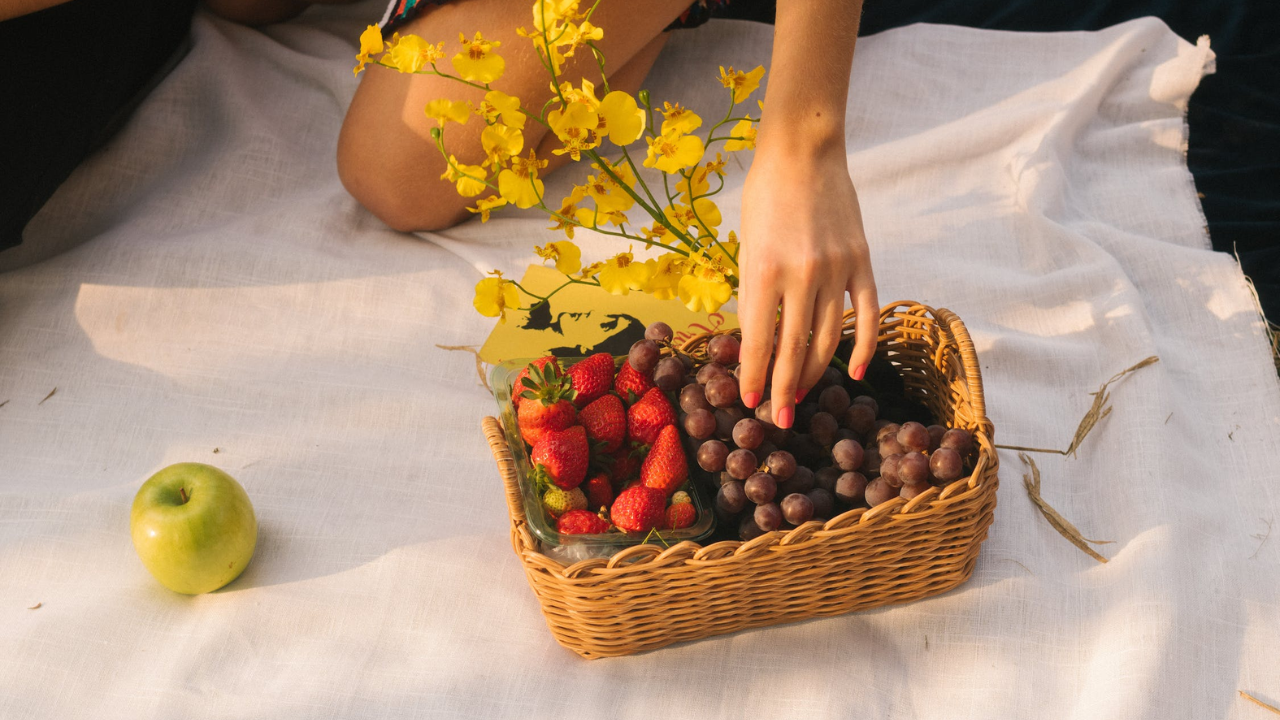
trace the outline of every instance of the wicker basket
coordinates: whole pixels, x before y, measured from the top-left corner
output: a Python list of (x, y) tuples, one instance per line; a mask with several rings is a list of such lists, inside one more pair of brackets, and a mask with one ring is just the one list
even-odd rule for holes
[[(540, 553), (526, 523), (515, 463), (498, 420), (485, 417), (483, 427), (506, 487), (513, 546), (556, 640), (584, 658), (620, 656), (714, 635), (916, 600), (950, 590), (969, 578), (992, 520), (996, 500), (998, 459), (992, 444), (993, 427), (986, 417), (979, 366), (966, 328), (953, 312), (902, 301), (882, 309), (878, 347), (901, 371), (908, 393), (930, 408), (940, 423), (973, 431), (977, 455), (973, 474), (942, 488), (932, 488), (909, 501), (898, 498), (872, 509), (854, 509), (824, 522), (812, 521), (789, 531), (776, 531), (747, 542), (723, 541), (705, 547), (687, 541), (668, 548), (650, 544), (629, 547), (606, 559), (585, 560), (567, 567)], [(689, 339), (684, 348), (698, 356), (710, 335)], [(844, 334), (853, 334), (851, 312), (845, 316)]]

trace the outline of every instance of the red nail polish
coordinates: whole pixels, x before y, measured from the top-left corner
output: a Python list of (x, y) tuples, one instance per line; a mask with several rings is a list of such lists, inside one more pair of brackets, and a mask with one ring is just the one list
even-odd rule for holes
[(777, 426), (784, 429), (788, 429), (792, 427), (794, 420), (794, 409), (791, 407), (785, 407), (778, 410), (777, 415)]
[(797, 391), (795, 403), (798, 404), (803, 401), (803, 400), (809, 391), (809, 389), (802, 389)]
[(743, 401), (747, 408), (753, 409), (756, 408), (760, 401), (761, 397), (760, 393), (751, 392), (743, 394)]
[(864, 378), (867, 368), (867, 364), (861, 364), (855, 368), (851, 373), (851, 377), (856, 380), (860, 381)]

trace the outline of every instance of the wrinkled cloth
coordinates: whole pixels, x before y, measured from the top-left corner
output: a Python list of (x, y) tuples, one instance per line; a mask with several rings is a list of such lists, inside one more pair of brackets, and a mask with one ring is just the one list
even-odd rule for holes
[[(311, 11), (294, 22), (257, 32), (197, 14), (191, 52), (107, 147), (80, 167), (39, 214), (0, 277), (0, 419), (0, 718), (406, 718), (1077, 717), (1082, 718), (1257, 717), (1237, 689), (1280, 702), (1280, 537), (1266, 537), (1278, 513), (1280, 390), (1251, 295), (1232, 257), (1210, 251), (1185, 158), (1187, 99), (1214, 59), (1207, 43), (1190, 45), (1150, 18), (1095, 32), (1032, 34), (917, 25), (859, 39), (848, 109), (849, 166), (859, 190), (882, 302), (908, 298), (957, 311), (975, 339), (998, 443), (1064, 448), (1102, 380), (1151, 354), (1161, 361), (1111, 386), (1111, 411), (1073, 458), (1038, 454), (1044, 496), (1111, 560), (1101, 565), (1058, 536), (1027, 499), (1016, 454), (1003, 451), (997, 517), (968, 583), (918, 603), (692, 642), (629, 658), (585, 662), (553, 642), (511, 547), (502, 486), (478, 424), (496, 406), (475, 375), (473, 357), (437, 347), (481, 343), (492, 324), (471, 310), (472, 286), (492, 267), (519, 276), (537, 244), (557, 237), (537, 215), (500, 211), (493, 220), (417, 237), (391, 231), (345, 193), (335, 171), (334, 140), (355, 86), (350, 66), (368, 4)], [(134, 554), (127, 527), (133, 494), (152, 472), (177, 461), (211, 462), (241, 480), (261, 523), (258, 552), (243, 576), (221, 591), (198, 597), (175, 596), (152, 579)], [(716, 20), (672, 39), (647, 83), (655, 99), (681, 100), (708, 118), (724, 113), (716, 66), (768, 64), (771, 27)], [(720, 197), (726, 228), (737, 226), (746, 153), (729, 162), (730, 182)], [(581, 233), (588, 259), (621, 246)], [(547, 180), (553, 199), (580, 177), (567, 169)]]

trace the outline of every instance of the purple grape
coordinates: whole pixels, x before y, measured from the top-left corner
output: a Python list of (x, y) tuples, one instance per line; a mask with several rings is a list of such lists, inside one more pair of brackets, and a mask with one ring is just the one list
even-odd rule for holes
[(715, 409), (715, 414), (717, 425), (716, 436), (723, 440), (731, 440), (734, 427), (744, 417), (744, 413), (735, 407)]
[(971, 450), (972, 444), (972, 436), (968, 431), (961, 429), (948, 429), (944, 435), (940, 443), (940, 447), (952, 449), (964, 456)]
[(773, 476), (764, 472), (757, 472), (749, 477), (744, 484), (744, 488), (747, 498), (758, 505), (772, 502), (777, 492), (777, 482)]
[(721, 471), (716, 477), (715, 486), (718, 487), (729, 482), (737, 482), (737, 480), (733, 478), (731, 474), (726, 471)]
[(744, 418), (736, 423), (732, 433), (733, 441), (738, 447), (754, 450), (765, 440), (765, 430), (763, 425), (757, 420), (753, 418)]
[(900, 487), (902, 483), (898, 474), (900, 462), (902, 458), (902, 454), (892, 454), (887, 456), (881, 461), (880, 470), (880, 478), (895, 487)]
[(815, 485), (830, 492), (834, 491), (841, 472), (838, 468), (832, 467), (822, 467), (814, 473)]
[(811, 435), (803, 433), (796, 433), (786, 448), (795, 457), (798, 464), (806, 465), (812, 467), (818, 467), (828, 463), (830, 459), (829, 451), (817, 442)]
[(850, 404), (850, 399), (848, 393), (842, 386), (837, 384), (824, 389), (821, 393), (818, 399), (819, 408), (824, 412), (831, 414), (833, 416), (839, 416), (849, 408)]
[(837, 443), (842, 440), (849, 440), (861, 446), (861, 438), (859, 433), (847, 428), (840, 428), (837, 432)]
[(864, 496), (868, 483), (868, 479), (859, 472), (845, 472), (836, 480), (834, 493), (835, 497), (846, 503), (857, 504), (864, 502)]
[(766, 458), (774, 452), (780, 450), (775, 445), (767, 441), (763, 443), (753, 451), (757, 458), (763, 457)]
[(666, 323), (661, 321), (657, 321), (647, 326), (644, 336), (647, 339), (659, 342), (670, 342), (673, 337), (673, 329)]
[(654, 340), (642, 339), (632, 345), (628, 354), (628, 361), (632, 368), (641, 374), (650, 375), (656, 366), (660, 358), (660, 347)]
[(899, 496), (899, 488), (891, 485), (882, 479), (877, 479), (868, 483), (864, 493), (865, 502), (870, 506), (875, 507), (894, 498)]
[(929, 450), (930, 454), (941, 446), (941, 441), (947, 429), (943, 426), (934, 424), (927, 427), (930, 437), (930, 442)]
[(851, 405), (841, 417), (844, 426), (863, 436), (867, 435), (874, 429), (875, 421), (875, 415), (871, 407), (865, 404), (857, 403)]
[(739, 536), (742, 542), (746, 542), (754, 539), (764, 534), (766, 532), (755, 523), (754, 515), (745, 515), (742, 519), (739, 525)]
[(783, 519), (783, 515), (779, 506), (774, 502), (756, 506), (753, 517), (755, 522), (763, 531), (768, 532), (776, 530), (781, 526)]
[(877, 421), (875, 424), (876, 429), (875, 434), (875, 441), (880, 442), (887, 438), (892, 438), (896, 440), (896, 435), (900, 429), (900, 425), (891, 422), (881, 421)]
[(919, 453), (927, 451), (930, 443), (930, 436), (926, 427), (919, 422), (907, 422), (902, 424), (896, 436), (897, 441), (906, 452)]
[(746, 506), (747, 498), (741, 483), (736, 481), (721, 485), (716, 497), (716, 507), (730, 515), (738, 513)]
[(696, 377), (699, 384), (706, 385), (713, 377), (727, 377), (728, 373), (724, 366), (714, 363), (708, 363), (698, 370)]
[(689, 354), (679, 353), (675, 355), (681, 362), (685, 369), (686, 374), (694, 373), (695, 365), (695, 361)]
[(910, 500), (932, 487), (931, 486), (928, 482), (918, 484), (910, 483), (904, 484), (900, 490), (900, 497)]
[(809, 433), (811, 419), (817, 414), (818, 410), (816, 403), (809, 402), (805, 402), (795, 406), (795, 415), (793, 429), (797, 432)]
[(716, 417), (710, 412), (703, 409), (696, 409), (687, 415), (683, 424), (685, 431), (689, 436), (702, 440), (709, 438), (714, 434), (717, 428)]
[(819, 412), (814, 414), (809, 423), (809, 434), (820, 444), (824, 447), (830, 447), (835, 443), (838, 424), (834, 416), (826, 412)]
[(778, 447), (774, 449), (782, 449), (786, 447), (791, 443), (795, 433), (789, 429), (779, 428), (775, 426), (761, 424), (764, 429), (764, 440)]
[(946, 483), (960, 478), (963, 472), (963, 460), (961, 456), (956, 450), (949, 448), (939, 448), (933, 452), (929, 458), (929, 468), (931, 473), (938, 481)]
[(704, 391), (701, 385), (694, 384), (690, 384), (684, 386), (680, 392), (679, 399), (680, 408), (687, 413), (699, 409), (703, 409), (709, 411), (714, 411), (714, 408), (706, 401)]
[(784, 495), (794, 493), (805, 493), (812, 489), (815, 485), (815, 472), (802, 465), (797, 467), (792, 477), (779, 484), (779, 493)]
[(794, 525), (800, 525), (812, 519), (815, 513), (814, 503), (806, 494), (793, 493), (784, 497), (779, 506), (786, 521)]
[(813, 390), (819, 393), (823, 392), (827, 388), (833, 386), (840, 386), (843, 378), (843, 373), (835, 367), (828, 366), (815, 384)]
[(719, 440), (708, 440), (700, 445), (696, 454), (698, 464), (704, 470), (711, 472), (719, 472), (724, 469), (726, 460), (729, 453), (727, 446)]
[(879, 407), (876, 400), (869, 396), (862, 395), (854, 398), (852, 402), (855, 404), (864, 404), (870, 407), (875, 417), (879, 417)]
[(667, 357), (658, 361), (653, 376), (655, 384), (665, 392), (673, 392), (683, 387), (685, 379), (685, 372), (683, 364), (677, 359), (673, 357)]
[(899, 454), (904, 454), (906, 451), (896, 439), (895, 437), (889, 436), (879, 441), (878, 448), (882, 457), (886, 457), (890, 455)]
[(874, 478), (879, 476), (882, 459), (877, 445), (866, 446), (863, 464), (859, 471), (869, 478)]
[(860, 444), (852, 440), (844, 439), (836, 443), (832, 450), (832, 456), (837, 467), (844, 471), (853, 471), (861, 467), (865, 458), (865, 450)]
[(897, 475), (902, 484), (928, 484), (930, 465), (929, 459), (923, 454), (918, 452), (910, 452), (902, 456), (898, 464)]
[(705, 386), (706, 399), (716, 408), (727, 408), (735, 405), (739, 399), (739, 388), (737, 380), (728, 376), (722, 376), (709, 379)]
[(787, 480), (793, 475), (796, 469), (797, 465), (795, 457), (789, 452), (785, 451), (776, 451), (767, 456), (766, 464), (770, 473), (781, 480)]
[(805, 493), (814, 505), (813, 520), (825, 520), (830, 518), (834, 515), (835, 505), (834, 498), (832, 494), (826, 490), (819, 488), (814, 488)]
[(708, 341), (706, 348), (708, 356), (712, 361), (727, 366), (739, 362), (740, 341), (732, 335), (716, 335)]
[(727, 471), (737, 480), (745, 480), (755, 473), (758, 467), (757, 457), (750, 450), (742, 449), (736, 449), (728, 454), (725, 466)]

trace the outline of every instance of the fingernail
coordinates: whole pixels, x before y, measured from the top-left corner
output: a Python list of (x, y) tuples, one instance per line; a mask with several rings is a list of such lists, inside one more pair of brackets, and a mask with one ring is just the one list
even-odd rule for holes
[(777, 415), (777, 426), (783, 429), (788, 429), (792, 427), (794, 420), (794, 409), (791, 407), (785, 407), (778, 410)]
[(859, 381), (863, 380), (867, 368), (867, 364), (861, 364), (852, 370), (851, 375), (852, 378)]
[(746, 406), (751, 409), (756, 408), (760, 401), (761, 397), (761, 393), (752, 392), (743, 394), (743, 401)]
[(803, 401), (803, 400), (809, 391), (809, 389), (801, 389), (797, 392), (795, 401), (797, 405), (798, 404)]

